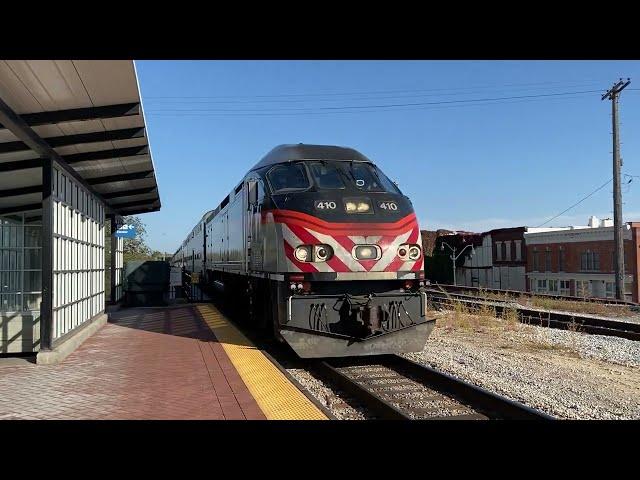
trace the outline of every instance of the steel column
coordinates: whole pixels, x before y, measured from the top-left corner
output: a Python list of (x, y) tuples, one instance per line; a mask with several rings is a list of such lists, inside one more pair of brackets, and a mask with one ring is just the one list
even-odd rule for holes
[(42, 208), (42, 298), (40, 308), (40, 350), (50, 350), (53, 342), (53, 235), (54, 231), (53, 218), (52, 180), (53, 162), (51, 159), (44, 159), (44, 164), (42, 168), (43, 189)]
[(115, 235), (117, 228), (116, 215), (110, 215), (110, 223), (111, 227), (110, 238), (111, 243), (110, 260), (110, 300), (111, 304), (116, 304), (116, 261), (117, 239)]

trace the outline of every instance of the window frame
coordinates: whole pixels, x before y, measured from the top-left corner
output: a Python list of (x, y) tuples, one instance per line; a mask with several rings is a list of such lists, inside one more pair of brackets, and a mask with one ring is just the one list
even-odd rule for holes
[[(313, 188), (314, 184), (311, 180), (312, 176), (311, 176), (306, 164), (305, 163), (309, 161), (301, 160), (294, 161), (279, 163), (274, 165), (265, 173), (265, 177), (270, 190), (272, 195), (277, 195), (291, 193), (297, 193), (306, 192)], [(289, 188), (285, 189), (275, 190), (271, 182), (270, 175), (275, 169), (280, 168), (284, 166), (290, 166), (292, 165), (301, 165), (305, 173), (308, 184), (307, 188)]]
[[(313, 182), (316, 188), (323, 191), (328, 190), (334, 191), (335, 190), (346, 190), (347, 186), (345, 183), (343, 178), (344, 174), (340, 169), (338, 165), (322, 160), (310, 160), (305, 162), (305, 166), (310, 174), (309, 177)], [(320, 186), (320, 185), (312, 167), (313, 164), (328, 165), (334, 168), (342, 185), (341, 187), (335, 187), (333, 188)]]

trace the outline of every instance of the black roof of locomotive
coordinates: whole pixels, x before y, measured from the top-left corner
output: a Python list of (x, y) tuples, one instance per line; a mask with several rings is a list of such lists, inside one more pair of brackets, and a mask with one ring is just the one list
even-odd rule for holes
[(261, 159), (251, 170), (251, 171), (275, 164), (284, 163), (296, 160), (309, 160), (313, 159), (324, 160), (372, 162), (365, 156), (353, 148), (327, 145), (312, 145), (299, 143), (301, 144), (286, 144), (280, 145), (274, 148)]

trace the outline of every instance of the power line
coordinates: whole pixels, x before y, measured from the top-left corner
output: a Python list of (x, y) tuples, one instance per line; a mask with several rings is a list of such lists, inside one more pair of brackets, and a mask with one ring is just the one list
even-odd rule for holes
[(418, 107), (375, 110), (376, 109), (367, 110), (363, 109), (354, 111), (336, 111), (324, 112), (310, 111), (305, 113), (297, 112), (281, 112), (265, 113), (266, 110), (259, 113), (236, 113), (230, 112), (224, 113), (193, 110), (186, 110), (179, 112), (146, 111), (146, 115), (157, 117), (240, 117), (248, 118), (253, 117), (287, 117), (314, 116), (347, 114), (352, 115), (374, 113), (387, 113), (435, 110), (458, 108), (481, 107), (485, 106), (515, 104), (521, 103), (576, 100), (579, 96), (566, 96), (564, 97), (549, 97), (545, 98), (501, 101), (461, 104), (435, 105), (424, 107)]
[(560, 213), (551, 218), (545, 222), (535, 227), (536, 228), (541, 227), (545, 225), (555, 219), (561, 216), (565, 213), (572, 209), (590, 197), (603, 188), (611, 182), (612, 182), (613, 178), (609, 179), (609, 180), (593, 191), (576, 203), (571, 206)]
[[(155, 106), (163, 106), (181, 104), (219, 104), (284, 103), (326, 102), (338, 102), (343, 100), (343, 98), (316, 98), (312, 99), (298, 98), (273, 99), (243, 100), (210, 100), (210, 98), (221, 98), (219, 97), (144, 97), (146, 103), (151, 103)], [(393, 99), (418, 98), (440, 96), (454, 96), (478, 94), (483, 92), (477, 90), (462, 93), (458, 92), (444, 93), (428, 93), (371, 97), (349, 98), (349, 100), (355, 101)], [(522, 91), (529, 91), (549, 88), (549, 87), (540, 87), (518, 88), (511, 90)], [(564, 85), (563, 88), (575, 88), (588, 85), (593, 85), (596, 83), (589, 83), (585, 84)], [(353, 93), (353, 95), (368, 95), (364, 92), (362, 93)], [(505, 89), (499, 88), (500, 92)]]
[[(517, 83), (509, 84), (460, 87), (435, 88), (427, 89), (412, 89), (354, 92), (338, 92), (294, 94), (251, 95), (228, 95), (206, 96), (145, 96), (144, 99), (181, 99), (188, 98), (199, 99), (222, 98), (280, 98), (314, 96), (338, 96), (361, 95), (372, 95), (379, 94), (402, 93), (430, 92), (457, 91), (473, 89), (498, 89), (502, 90), (513, 87), (537, 86), (546, 85), (565, 86), (566, 82), (556, 81), (546, 81), (542, 82)], [(578, 85), (590, 85), (601, 84), (603, 80), (590, 80), (578, 83)]]
[(452, 100), (444, 100), (432, 102), (422, 102), (368, 105), (360, 105), (317, 107), (270, 109), (164, 109), (149, 110), (149, 113), (172, 112), (218, 112), (231, 113), (235, 112), (252, 113), (257, 113), (269, 111), (269, 113), (278, 112), (297, 112), (313, 110), (328, 111), (356, 110), (369, 109), (381, 109), (405, 107), (441, 105), (452, 104), (462, 104), (506, 100), (557, 97), (582, 94), (598, 93), (602, 90), (584, 90), (580, 91), (527, 95), (523, 95), (474, 99)]

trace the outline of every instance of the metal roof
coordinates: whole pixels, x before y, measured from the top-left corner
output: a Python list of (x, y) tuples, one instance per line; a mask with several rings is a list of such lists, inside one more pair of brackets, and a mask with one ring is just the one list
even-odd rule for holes
[(0, 60), (0, 212), (17, 211), (24, 206), (32, 206), (42, 201), (42, 157), (50, 157), (63, 162), (95, 193), (103, 199), (112, 213), (122, 215), (135, 214), (159, 210), (161, 206), (153, 161), (146, 132), (145, 121), (134, 62), (130, 60)]
[(327, 145), (313, 145), (299, 143), (301, 144), (288, 144), (280, 145), (274, 148), (261, 159), (251, 170), (255, 170), (267, 166), (280, 163), (284, 163), (295, 160), (309, 160), (313, 159), (322, 160), (352, 161), (371, 162), (368, 158), (353, 148)]

